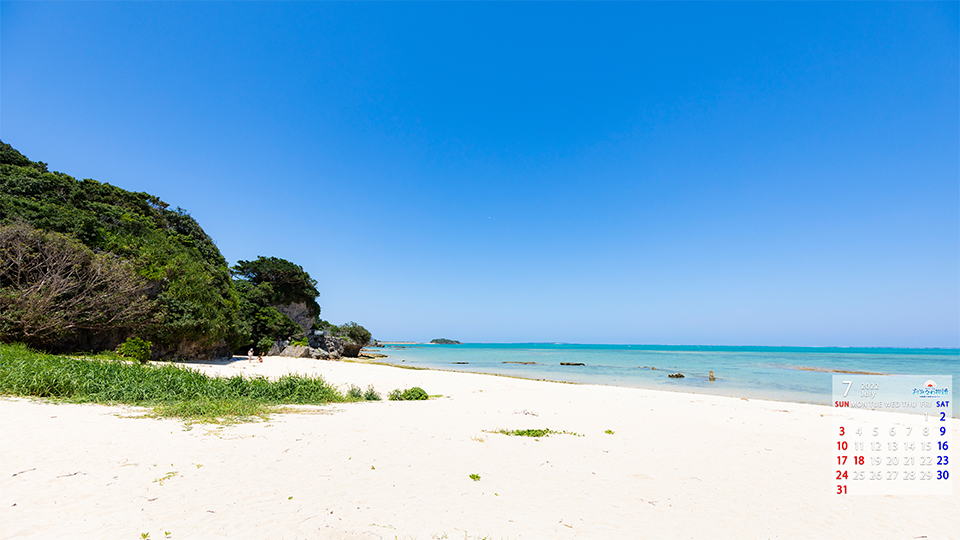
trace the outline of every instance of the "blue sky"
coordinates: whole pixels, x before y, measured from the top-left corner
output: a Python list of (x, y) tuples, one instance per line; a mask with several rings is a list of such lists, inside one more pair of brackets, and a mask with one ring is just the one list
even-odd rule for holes
[(449, 338), (472, 342), (551, 341), (597, 343), (956, 347), (960, 345), (960, 17), (957, 3), (244, 3), (1, 2), (0, 7), (0, 138), (55, 170), (153, 194), (195, 216), (231, 263), (267, 254), (300, 263), (318, 282), (323, 317), (334, 322), (357, 321), (385, 340)]

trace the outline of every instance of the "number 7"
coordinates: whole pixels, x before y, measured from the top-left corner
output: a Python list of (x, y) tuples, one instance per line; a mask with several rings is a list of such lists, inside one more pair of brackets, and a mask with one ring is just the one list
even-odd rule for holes
[(842, 383), (847, 385), (847, 387), (844, 392), (842, 397), (846, 397), (852, 384), (852, 381), (841, 381)]

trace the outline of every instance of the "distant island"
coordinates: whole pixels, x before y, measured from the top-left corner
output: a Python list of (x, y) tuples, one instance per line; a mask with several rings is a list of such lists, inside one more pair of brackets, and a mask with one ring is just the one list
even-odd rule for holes
[(453, 344), (458, 345), (462, 343), (458, 341), (442, 338), (437, 338), (439, 339), (434, 339), (429, 342), (432, 344)]

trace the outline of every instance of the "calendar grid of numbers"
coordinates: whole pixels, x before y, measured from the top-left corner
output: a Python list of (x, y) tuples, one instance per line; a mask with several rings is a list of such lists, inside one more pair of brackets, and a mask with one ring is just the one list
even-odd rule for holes
[(952, 495), (951, 427), (952, 421), (952, 377), (942, 375), (894, 376), (845, 374), (833, 376), (833, 404), (835, 411), (831, 441), (831, 490), (838, 495)]

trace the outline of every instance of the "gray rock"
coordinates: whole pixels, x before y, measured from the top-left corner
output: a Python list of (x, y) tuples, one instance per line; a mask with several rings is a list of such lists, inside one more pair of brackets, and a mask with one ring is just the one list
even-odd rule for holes
[(343, 355), (344, 347), (344, 341), (340, 338), (328, 336), (310, 336), (309, 341), (310, 347), (322, 350), (337, 358)]
[(305, 346), (293, 345), (288, 345), (279, 355), (284, 357), (301, 358), (305, 358), (310, 357), (310, 348)]
[(288, 343), (287, 341), (276, 341), (271, 347), (267, 353), (267, 356), (280, 356), (283, 350), (287, 347)]
[(314, 322), (314, 317), (310, 313), (306, 303), (299, 303), (298, 302), (282, 305), (275, 305), (271, 306), (288, 317), (302, 329), (304, 334), (308, 334)]
[(363, 346), (358, 344), (350, 343), (345, 343), (343, 346), (343, 350), (342, 355), (346, 357), (350, 357), (354, 358), (358, 357), (361, 350)]
[(310, 348), (310, 357), (316, 359), (328, 360), (335, 359), (339, 359), (339, 355), (335, 356), (332, 354), (322, 349), (314, 348)]

